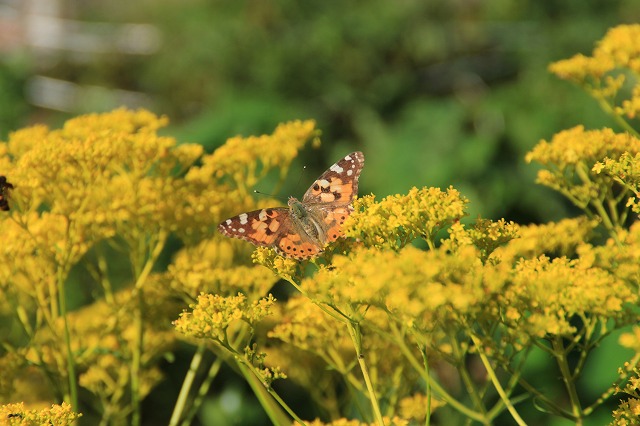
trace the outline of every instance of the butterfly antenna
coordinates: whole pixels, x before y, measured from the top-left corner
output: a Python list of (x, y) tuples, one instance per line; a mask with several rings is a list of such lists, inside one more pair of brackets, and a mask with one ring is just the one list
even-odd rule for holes
[(300, 187), (300, 185), (302, 178), (306, 173), (307, 165), (305, 165), (301, 168), (303, 169), (300, 171), (296, 185), (296, 187)]
[(253, 190), (254, 193), (259, 195), (271, 197), (282, 201), (285, 201), (282, 196), (278, 196), (273, 194), (267, 193), (257, 190)]

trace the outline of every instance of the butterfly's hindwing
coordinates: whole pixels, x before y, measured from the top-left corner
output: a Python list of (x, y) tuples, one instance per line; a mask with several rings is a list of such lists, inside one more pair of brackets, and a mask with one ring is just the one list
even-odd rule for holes
[(225, 235), (230, 237), (243, 239), (259, 246), (274, 246), (279, 236), (282, 232), (286, 232), (287, 225), (290, 219), (289, 209), (284, 208), (268, 208), (241, 214), (226, 220), (218, 226), (219, 231)]

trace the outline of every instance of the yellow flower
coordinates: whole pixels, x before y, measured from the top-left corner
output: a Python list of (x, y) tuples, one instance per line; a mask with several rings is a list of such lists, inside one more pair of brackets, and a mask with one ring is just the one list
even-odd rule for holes
[(336, 256), (330, 268), (321, 268), (314, 276), (303, 281), (301, 286), (315, 300), (337, 307), (357, 320), (371, 317), (372, 307), (380, 307), (401, 324), (409, 325), (421, 330), (432, 330), (442, 325), (452, 327), (461, 316), (473, 315), (483, 308), (483, 302), (491, 291), (498, 291), (494, 284), (485, 281), (479, 253), (473, 246), (462, 248), (453, 256), (443, 248), (426, 252), (410, 246), (397, 251), (366, 248), (356, 250), (348, 256)]
[(640, 84), (636, 84), (636, 86), (632, 90), (631, 98), (623, 100), (620, 107), (616, 108), (616, 113), (620, 115), (625, 115), (631, 119), (636, 118), (640, 112)]
[(551, 253), (563, 256), (570, 256), (574, 254), (579, 246), (591, 238), (599, 222), (584, 217), (564, 219), (556, 223), (552, 222), (546, 224), (519, 226), (518, 237), (511, 240), (505, 245), (494, 250), (492, 257), (508, 263), (514, 262), (521, 258), (531, 259), (546, 253)]
[(575, 314), (583, 318), (589, 317), (607, 319), (616, 318), (622, 320), (629, 318), (629, 306), (637, 301), (638, 297), (622, 280), (605, 270), (593, 266), (590, 260), (558, 258), (552, 260), (545, 256), (534, 259), (523, 260), (516, 265), (511, 285), (505, 288), (501, 302), (502, 306), (509, 306), (521, 312), (527, 312), (526, 316), (518, 318), (514, 327), (532, 336), (542, 337), (547, 334), (562, 335), (569, 335), (575, 331), (575, 327), (570, 321)]
[(527, 154), (525, 158), (527, 162), (536, 161), (546, 166), (551, 165), (563, 169), (569, 166), (574, 166), (580, 163), (585, 162), (592, 165), (606, 158), (619, 158), (624, 152), (636, 153), (640, 152), (640, 140), (627, 133), (616, 133), (608, 129), (586, 131), (583, 126), (577, 126), (554, 135), (550, 142), (542, 140), (534, 149)]
[(595, 246), (584, 244), (578, 248), (578, 252), (582, 260), (589, 263), (594, 266), (608, 271), (616, 277), (622, 280), (633, 288), (638, 288), (640, 284), (638, 277), (640, 277), (640, 222), (636, 221), (631, 226), (629, 230), (621, 230), (617, 233), (616, 238), (609, 238), (603, 245)]
[(577, 55), (570, 59), (556, 62), (550, 65), (550, 71), (562, 78), (569, 79), (582, 84), (589, 78), (596, 80), (600, 79), (607, 73), (616, 68), (628, 68), (637, 73), (640, 71), (640, 27), (637, 23), (631, 25), (620, 25), (609, 30), (603, 39), (599, 41), (591, 56)]
[(629, 25), (622, 25), (609, 29), (605, 36), (594, 50), (594, 57), (599, 59), (604, 58), (610, 58), (618, 67), (627, 67), (636, 73), (640, 72), (640, 24), (633, 24)]
[(579, 84), (583, 84), (591, 78), (600, 79), (607, 73), (615, 68), (615, 64), (612, 58), (599, 58), (589, 57), (581, 54), (577, 54), (571, 58), (555, 62), (549, 65), (549, 71), (556, 75), (560, 78), (572, 81)]
[(184, 312), (180, 314), (180, 318), (174, 322), (177, 331), (188, 336), (211, 339), (224, 344), (228, 342), (227, 330), (232, 324), (237, 325), (238, 321), (242, 321), (252, 325), (256, 324), (269, 314), (275, 299), (270, 295), (249, 304), (245, 295), (238, 292), (238, 296), (223, 297), (218, 295), (202, 294), (198, 297), (197, 304), (191, 305), (192, 312)]
[(500, 246), (518, 237), (519, 231), (519, 226), (513, 222), (506, 222), (503, 218), (496, 222), (489, 220), (479, 218), (474, 224), (467, 228), (462, 224), (458, 222), (453, 224), (449, 230), (449, 239), (443, 241), (443, 247), (451, 251), (456, 251), (465, 246), (473, 245), (480, 250), (482, 260), (484, 261)]
[(258, 247), (253, 253), (252, 257), (254, 262), (270, 269), (274, 273), (273, 277), (281, 277), (290, 280), (301, 275), (301, 263), (293, 259), (286, 258), (277, 254), (274, 250), (262, 247)]
[(618, 181), (625, 184), (630, 189), (637, 193), (640, 188), (640, 153), (625, 152), (616, 158), (606, 158), (601, 162), (597, 163), (593, 168), (594, 172), (615, 178)]
[[(620, 25), (609, 30), (603, 39), (599, 41), (591, 56), (579, 55), (550, 64), (549, 70), (560, 78), (569, 80), (584, 87), (587, 91), (604, 105), (607, 112), (631, 118), (636, 117), (640, 103), (640, 89), (637, 84), (630, 94), (630, 98), (626, 99), (620, 94), (627, 79), (627, 75), (640, 75), (640, 25), (635, 23), (630, 25)], [(615, 104), (622, 98), (620, 106)]]
[(172, 288), (180, 294), (187, 294), (194, 299), (202, 292), (224, 295), (233, 295), (241, 291), (251, 300), (263, 297), (279, 278), (267, 269), (257, 266), (242, 266), (234, 262), (233, 254), (235, 242), (218, 237), (213, 239), (204, 240), (195, 246), (186, 247), (176, 254), (164, 277)]
[(376, 204), (373, 196), (363, 197), (354, 203), (355, 212), (348, 217), (343, 226), (345, 236), (353, 237), (363, 242), (365, 246), (380, 248), (400, 249), (416, 238), (422, 238), (432, 244), (437, 232), (455, 222), (466, 215), (465, 207), (468, 202), (458, 191), (451, 187), (444, 191), (437, 188), (426, 188), (418, 189), (414, 187), (405, 195), (389, 196)]
[(427, 395), (419, 393), (408, 397), (403, 398), (400, 402), (400, 411), (402, 418), (411, 419), (417, 422), (424, 423), (426, 412), (426, 408), (430, 402), (432, 412), (445, 404), (443, 401), (436, 398), (431, 397), (431, 401), (429, 401)]
[(21, 211), (30, 212), (45, 210), (61, 219), (61, 226), (68, 228), (68, 245), (62, 255), (67, 257), (70, 250), (73, 254), (71, 263), (82, 255), (93, 242), (130, 230), (132, 226), (155, 233), (160, 229), (193, 234), (193, 216), (203, 216), (204, 205), (196, 212), (180, 196), (193, 189), (175, 177), (193, 164), (202, 154), (202, 146), (185, 144), (178, 146), (174, 138), (157, 136), (156, 131), (168, 121), (143, 110), (137, 112), (121, 109), (108, 113), (82, 116), (68, 121), (62, 129), (52, 130), (39, 126), (21, 130), (10, 135), (6, 152), (12, 163), (7, 171), (16, 187), (13, 196)]
[(24, 403), (14, 403), (0, 406), (0, 421), (2, 425), (31, 426), (54, 425), (59, 426), (73, 425), (77, 419), (83, 415), (79, 413), (74, 413), (68, 403), (63, 402), (61, 405), (53, 405), (49, 408), (45, 408), (40, 410), (31, 410), (27, 409)]
[(619, 215), (617, 211), (627, 194), (625, 188), (620, 188), (620, 182), (606, 173), (601, 173), (608, 161), (616, 161), (623, 156), (634, 156), (640, 152), (640, 140), (628, 133), (615, 133), (610, 129), (586, 131), (581, 125), (554, 135), (550, 142), (542, 141), (526, 155), (526, 162), (537, 161), (545, 167), (538, 172), (537, 182), (560, 192), (588, 214), (600, 217), (607, 229), (611, 231), (624, 223), (625, 215)]
[(281, 176), (284, 177), (292, 160), (297, 156), (299, 150), (311, 139), (317, 146), (318, 138), (318, 133), (315, 129), (315, 122), (311, 120), (305, 121), (294, 121), (279, 125), (272, 135), (252, 136), (247, 138), (235, 137), (228, 140), (212, 154), (204, 157), (202, 169), (189, 172), (188, 178), (192, 179), (199, 174), (213, 176), (217, 179), (226, 178), (231, 178), (235, 186), (244, 194), (269, 172), (275, 167), (279, 167)]

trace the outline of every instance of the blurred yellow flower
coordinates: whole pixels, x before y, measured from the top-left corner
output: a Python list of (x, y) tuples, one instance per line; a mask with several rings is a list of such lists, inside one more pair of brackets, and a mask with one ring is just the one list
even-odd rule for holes
[(241, 291), (249, 296), (250, 301), (265, 296), (276, 281), (278, 277), (268, 270), (258, 266), (248, 266), (238, 265), (233, 258), (235, 242), (220, 238), (206, 239), (194, 246), (185, 247), (177, 253), (164, 276), (173, 290), (180, 294), (188, 294), (194, 301), (201, 292), (223, 295), (234, 295)]
[(311, 120), (306, 121), (294, 121), (279, 125), (272, 135), (252, 136), (246, 138), (236, 137), (229, 139), (213, 153), (203, 158), (201, 168), (190, 171), (186, 178), (193, 179), (202, 174), (220, 179), (226, 179), (231, 178), (234, 186), (240, 190), (241, 194), (246, 195), (251, 188), (270, 171), (277, 166), (280, 170), (281, 177), (285, 176), (292, 160), (297, 156), (298, 152), (310, 139), (316, 147), (319, 143), (319, 134), (315, 127), (315, 122)]
[[(615, 115), (633, 118), (637, 115), (640, 103), (640, 84), (634, 76), (640, 75), (640, 24), (628, 24), (611, 28), (594, 49), (591, 56), (579, 54), (567, 59), (558, 61), (549, 65), (549, 71), (561, 78), (571, 81), (581, 86), (594, 97), (599, 100), (607, 112)], [(621, 95), (622, 89), (630, 82), (633, 86), (631, 93)], [(626, 125), (627, 130), (632, 130), (630, 126)]]

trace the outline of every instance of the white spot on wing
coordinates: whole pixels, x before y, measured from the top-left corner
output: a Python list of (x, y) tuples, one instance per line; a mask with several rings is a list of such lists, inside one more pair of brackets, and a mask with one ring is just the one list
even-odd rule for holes
[(240, 221), (240, 224), (244, 225), (247, 224), (248, 220), (248, 215), (245, 213), (241, 214), (238, 217)]
[(339, 164), (333, 164), (335, 165), (331, 166), (330, 170), (335, 172), (338, 173), (342, 173), (344, 169), (341, 167), (337, 165)]
[(347, 173), (348, 176), (351, 176), (353, 174), (353, 170), (348, 170)]
[(344, 157), (345, 160), (350, 161), (353, 159), (349, 156), (351, 155), (348, 155)]
[(261, 221), (265, 221), (267, 217), (267, 214), (265, 210), (263, 210), (265, 209), (261, 210), (258, 216), (259, 220)]
[(238, 231), (240, 233), (244, 233), (245, 231), (245, 229), (243, 228), (239, 228)]
[(326, 188), (330, 186), (330, 182), (325, 179), (321, 180), (319, 180), (318, 183), (322, 188)]
[(227, 225), (231, 225), (232, 221), (231, 219), (227, 219), (226, 222)]

